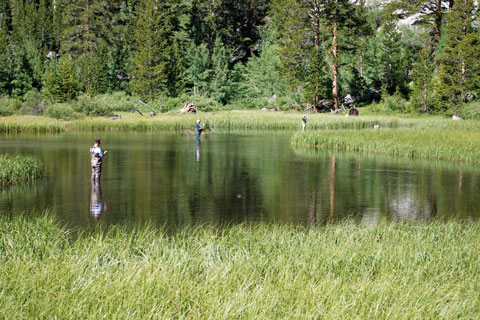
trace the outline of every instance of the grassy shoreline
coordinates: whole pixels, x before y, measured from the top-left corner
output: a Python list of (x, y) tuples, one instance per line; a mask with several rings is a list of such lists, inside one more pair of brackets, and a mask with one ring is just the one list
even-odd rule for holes
[[(18, 116), (0, 117), (0, 132), (61, 132), (71, 130), (152, 130), (171, 129), (178, 130), (191, 129), (194, 125), (196, 119), (201, 119), (203, 124), (207, 124), (213, 129), (286, 129), (293, 130), (301, 128), (301, 113), (296, 113), (235, 110), (233, 111), (212, 112), (195, 114), (181, 114), (171, 113), (159, 114), (154, 117), (142, 116), (130, 113), (122, 115), (121, 119), (114, 120), (103, 117), (88, 118), (65, 121), (61, 121), (41, 116)], [(328, 114), (310, 114), (309, 118), (308, 129), (357, 129), (370, 128), (377, 124), (385, 128), (408, 127), (415, 126), (425, 121), (419, 118), (380, 116), (346, 117)], [(445, 120), (433, 116), (431, 121), (440, 122)]]
[(44, 172), (43, 165), (36, 159), (32, 157), (28, 156), (14, 156), (6, 154), (0, 154), (0, 186), (16, 184), (21, 182), (34, 180), (39, 178), (43, 176)]
[(480, 130), (461, 130), (449, 128), (450, 129), (399, 129), (391, 130), (387, 129), (377, 130), (360, 130), (355, 131), (351, 130), (296, 133), (292, 138), (292, 144), (298, 147), (315, 148), (320, 148), (352, 152), (373, 153), (416, 158), (463, 161), (472, 163), (480, 161)]
[(480, 307), (480, 255), (479, 250), (480, 223), (459, 222), (435, 223), (424, 225), (382, 223), (371, 229), (348, 223), (307, 228), (284, 225), (241, 225), (224, 228), (204, 227), (187, 227), (173, 236), (144, 227), (131, 230), (115, 227), (105, 232), (84, 233), (74, 239), (71, 233), (60, 227), (51, 217), (42, 215), (36, 218), (0, 217), (0, 318), (41, 318), (68, 317), (74, 319), (116, 318), (143, 319), (147, 318), (228, 319), (320, 318), (331, 319), (360, 318), (364, 319), (407, 318), (476, 318)]

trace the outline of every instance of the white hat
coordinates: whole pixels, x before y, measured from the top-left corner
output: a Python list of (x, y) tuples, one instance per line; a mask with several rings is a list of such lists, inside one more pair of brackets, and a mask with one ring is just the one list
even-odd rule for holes
[(197, 121), (196, 119), (196, 123), (200, 123), (200, 122), (199, 118)]

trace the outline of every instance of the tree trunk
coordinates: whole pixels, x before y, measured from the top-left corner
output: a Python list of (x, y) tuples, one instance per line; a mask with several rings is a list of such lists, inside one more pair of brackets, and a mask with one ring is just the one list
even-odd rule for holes
[[(320, 33), (319, 35), (320, 21), (320, 9), (316, 4), (315, 6), (315, 55), (316, 53), (315, 59), (318, 59), (319, 55), (319, 41)], [(314, 106), (315, 112), (318, 112), (318, 103), (319, 99), (318, 95), (319, 83), (319, 74), (315, 75), (315, 89), (314, 102)]]
[(434, 34), (432, 42), (432, 53), (434, 53), (436, 49), (437, 44), (441, 36), (442, 17), (442, 13), (441, 0), (436, 0), (436, 5), (434, 10), (435, 12), (435, 21)]
[[(334, 107), (335, 112), (338, 108), (338, 79), (337, 81), (338, 75), (338, 58), (337, 53), (338, 55), (337, 34), (337, 21), (336, 16), (333, 20), (333, 26), (332, 49), (333, 60), (332, 65), (333, 63), (332, 72), (332, 98), (334, 106)], [(336, 0), (333, 2), (337, 3), (337, 1)]]
[(466, 92), (465, 88), (466, 78), (466, 73), (465, 60), (462, 59), (461, 66), (461, 100), (464, 104), (466, 101)]

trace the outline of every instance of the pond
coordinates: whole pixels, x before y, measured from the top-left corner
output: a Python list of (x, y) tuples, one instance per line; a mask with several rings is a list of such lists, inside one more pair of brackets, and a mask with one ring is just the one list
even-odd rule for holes
[[(234, 224), (244, 222), (290, 223), (305, 225), (330, 221), (352, 220), (372, 225), (383, 219), (400, 220), (404, 219), (421, 222), (454, 218), (477, 220), (480, 213), (480, 203), (477, 199), (480, 189), (480, 169), (469, 164), (347, 154), (329, 151), (308, 151), (293, 148), (289, 142), (293, 132), (222, 132), (202, 137), (200, 144), (196, 144), (195, 137), (175, 132), (126, 132), (111, 131), (102, 133), (70, 132), (59, 134), (8, 134), (0, 136), (0, 151), (15, 154), (34, 155), (46, 165), (46, 176), (38, 182), (0, 189), (0, 214), (37, 214), (48, 209), (61, 221), (70, 226), (82, 228), (99, 223), (103, 225), (127, 225), (150, 223), (170, 227), (195, 224)], [(102, 147), (109, 151), (103, 163), (103, 171), (100, 185), (91, 185), (89, 149), (97, 137), (104, 141)]]

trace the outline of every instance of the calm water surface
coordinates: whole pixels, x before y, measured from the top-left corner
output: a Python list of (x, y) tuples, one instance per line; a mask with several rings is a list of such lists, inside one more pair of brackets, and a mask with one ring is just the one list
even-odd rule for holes
[[(480, 217), (480, 170), (477, 166), (450, 162), (423, 161), (379, 156), (363, 156), (325, 151), (315, 152), (292, 148), (289, 142), (292, 132), (218, 133), (208, 136), (202, 136), (200, 144), (196, 144), (194, 137), (172, 132), (122, 132), (43, 134), (8, 134), (0, 137), (0, 151), (16, 154), (34, 155), (46, 165), (46, 177), (40, 181), (25, 185), (0, 189), (0, 215), (14, 215), (23, 212), (34, 215), (49, 208), (63, 222), (70, 226), (83, 228), (100, 222), (104, 225), (117, 224), (151, 223), (173, 227), (189, 224), (208, 224), (254, 222), (271, 222), (309, 224), (350, 219), (371, 225), (384, 218), (395, 220), (405, 219), (422, 222), (455, 218), (475, 220)], [(101, 185), (91, 186), (89, 149), (97, 136), (104, 141), (103, 148), (109, 151), (104, 161)]]

